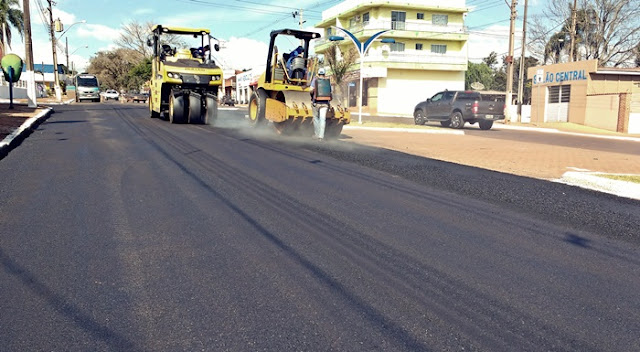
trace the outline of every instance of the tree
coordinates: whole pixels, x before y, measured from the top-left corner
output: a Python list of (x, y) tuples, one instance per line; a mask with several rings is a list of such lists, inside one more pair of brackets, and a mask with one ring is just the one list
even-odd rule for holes
[(468, 64), (468, 68), (465, 74), (465, 89), (472, 89), (471, 84), (475, 82), (479, 82), (484, 85), (485, 89), (492, 89), (494, 78), (494, 73), (492, 69), (488, 66), (486, 62), (480, 63), (478, 64), (470, 62)]
[(89, 63), (88, 72), (97, 76), (103, 88), (108, 88), (120, 90), (128, 87), (129, 71), (140, 62), (136, 60), (136, 54), (133, 50), (127, 49), (119, 48), (112, 51), (102, 51), (97, 53), (96, 56), (91, 58)]
[(639, 67), (640, 69), (640, 44), (636, 47), (635, 52), (636, 57), (635, 60), (635, 67)]
[(348, 49), (345, 53), (341, 54), (337, 43), (333, 43), (324, 53), (324, 59), (329, 66), (331, 71), (331, 78), (337, 88), (336, 96), (336, 100), (342, 103), (343, 98), (345, 78), (350, 69), (355, 63), (357, 58), (357, 54), (353, 48)]
[(129, 90), (140, 90), (143, 85), (151, 79), (152, 69), (152, 64), (151, 59), (147, 58), (141, 62), (134, 66), (130, 69), (128, 75), (128, 79), (126, 83), (126, 88)]
[[(24, 30), (23, 14), (20, 8), (20, 0), (0, 0), (0, 43), (2, 43), (2, 48), (11, 47), (12, 32), (10, 27), (14, 27), (22, 38)], [(6, 36), (6, 44), (4, 41)]]
[[(576, 10), (576, 27), (574, 47), (574, 54), (577, 59), (597, 59), (600, 66), (633, 66), (634, 49), (640, 40), (640, 0), (581, 0)], [(532, 39), (529, 46), (540, 57), (553, 58), (557, 57), (560, 62), (570, 46), (572, 11), (572, 1), (549, 1), (544, 15), (534, 20), (531, 27)], [(559, 32), (553, 32), (559, 24), (563, 26)], [(564, 42), (560, 41), (564, 37)]]
[[(135, 55), (137, 60), (141, 60), (152, 56), (152, 48), (147, 45), (147, 41), (150, 37), (152, 30), (155, 25), (152, 21), (148, 21), (144, 23), (133, 21), (122, 26), (122, 30), (119, 38), (115, 42), (119, 47), (130, 50)], [(182, 47), (186, 45), (180, 36), (169, 34), (162, 34), (162, 44), (168, 44), (172, 46)]]
[(494, 69), (495, 67), (498, 63), (498, 54), (494, 51), (492, 51), (487, 57), (482, 60), (489, 68)]

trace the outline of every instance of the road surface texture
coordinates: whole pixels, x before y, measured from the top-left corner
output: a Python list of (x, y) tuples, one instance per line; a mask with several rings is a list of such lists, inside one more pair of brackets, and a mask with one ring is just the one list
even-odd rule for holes
[(223, 350), (432, 351), (452, 350), (519, 351), (636, 351), (640, 349), (640, 249), (640, 202), (535, 179), (499, 173), (355, 144), (346, 139), (324, 144), (238, 129), (238, 111), (221, 111), (220, 127), (171, 124), (148, 116), (147, 108), (131, 104), (77, 104), (61, 107), (0, 164), (0, 338), (2, 350), (129, 351)]

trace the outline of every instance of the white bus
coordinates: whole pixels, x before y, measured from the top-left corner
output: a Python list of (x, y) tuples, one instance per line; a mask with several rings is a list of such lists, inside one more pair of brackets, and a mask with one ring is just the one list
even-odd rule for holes
[(76, 97), (76, 102), (80, 102), (82, 100), (90, 100), (96, 102), (100, 102), (100, 94), (99, 83), (97, 77), (94, 75), (83, 73), (77, 75), (75, 79)]

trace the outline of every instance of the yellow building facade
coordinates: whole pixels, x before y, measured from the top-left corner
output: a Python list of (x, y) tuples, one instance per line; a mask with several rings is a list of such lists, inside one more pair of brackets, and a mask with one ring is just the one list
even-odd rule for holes
[(348, 29), (361, 43), (380, 31), (389, 30), (380, 38), (393, 38), (395, 43), (374, 42), (366, 54), (362, 69), (359, 58), (350, 69), (351, 72), (342, 103), (350, 107), (358, 106), (359, 76), (361, 72), (364, 79), (362, 104), (368, 112), (383, 115), (398, 115), (411, 116), (415, 105), (436, 93), (445, 89), (454, 90), (464, 90), (465, 73), (467, 69), (468, 55), (467, 45), (468, 33), (464, 25), (464, 18), (467, 11), (464, 0), (451, 0), (446, 2), (431, 0), (396, 1), (392, 0), (347, 0), (322, 12), (322, 21), (315, 26), (323, 30), (323, 39), (315, 43), (316, 54), (324, 54), (331, 45), (338, 45), (341, 53), (356, 47), (349, 39), (334, 43), (328, 39), (333, 36), (347, 36), (336, 27)]

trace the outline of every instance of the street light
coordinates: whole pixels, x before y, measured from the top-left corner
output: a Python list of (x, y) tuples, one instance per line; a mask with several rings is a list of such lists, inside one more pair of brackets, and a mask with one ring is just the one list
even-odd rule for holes
[[(56, 41), (59, 41), (74, 25), (78, 24), (82, 24), (86, 23), (86, 20), (81, 20), (81, 21), (73, 23), (57, 37)], [(69, 58), (70, 54), (68, 52), (68, 38), (65, 38), (65, 45), (66, 65), (68, 71), (69, 69)]]
[[(334, 27), (344, 32), (354, 44), (360, 56), (360, 60), (359, 79), (360, 83), (359, 88), (359, 116), (358, 123), (362, 125), (362, 108), (363, 86), (363, 69), (365, 57), (372, 43), (378, 38), (385, 33), (391, 30), (384, 30), (379, 32), (375, 34), (369, 38), (363, 43), (358, 40), (357, 37), (347, 30), (343, 28), (339, 27)], [(341, 41), (345, 39), (344, 37), (340, 36), (330, 36), (329, 39), (331, 41)], [(395, 43), (395, 40), (392, 38), (385, 38), (380, 41), (383, 43)]]
[(61, 102), (61, 93), (59, 77), (57, 57), (56, 46), (59, 39), (74, 25), (80, 23), (86, 23), (86, 20), (84, 20), (74, 23), (67, 28), (60, 36), (56, 38), (54, 31), (57, 30), (59, 24), (61, 23), (58, 18), (54, 23), (53, 16), (52, 7), (52, 3), (50, 0), (49, 2), (50, 28), (50, 33), (52, 44), (54, 77), (54, 87), (56, 95), (56, 101)]

